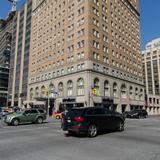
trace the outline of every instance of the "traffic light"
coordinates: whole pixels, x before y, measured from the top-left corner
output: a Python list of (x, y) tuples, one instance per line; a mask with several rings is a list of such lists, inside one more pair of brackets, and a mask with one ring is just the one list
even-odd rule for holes
[(92, 93), (93, 95), (97, 95), (97, 89), (96, 88), (92, 88)]

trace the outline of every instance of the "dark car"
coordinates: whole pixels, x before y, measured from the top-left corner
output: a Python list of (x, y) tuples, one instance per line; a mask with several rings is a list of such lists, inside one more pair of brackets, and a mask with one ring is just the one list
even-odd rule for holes
[(123, 115), (117, 112), (108, 110), (104, 108), (92, 107), (88, 107), (86, 108), (73, 108), (66, 113), (65, 116), (63, 113), (62, 116), (62, 128), (64, 131), (68, 131), (69, 133), (73, 133), (82, 134), (80, 133), (86, 134), (90, 137), (95, 137), (97, 134), (99, 130), (110, 129), (115, 129), (121, 131), (125, 130), (124, 129), (125, 119)]
[(148, 114), (146, 110), (143, 109), (139, 110), (141, 109), (136, 109), (125, 113), (125, 117), (128, 118), (147, 118), (148, 116)]

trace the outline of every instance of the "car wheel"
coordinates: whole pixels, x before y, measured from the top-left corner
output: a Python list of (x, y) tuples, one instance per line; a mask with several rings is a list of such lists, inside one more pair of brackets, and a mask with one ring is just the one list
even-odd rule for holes
[(72, 131), (68, 131), (69, 136), (70, 135), (74, 135), (74, 132)]
[(37, 122), (36, 120), (37, 124), (42, 124), (43, 123), (43, 119), (41, 117), (37, 118)]
[(142, 118), (141, 117), (141, 115), (138, 115), (138, 119)]
[(13, 119), (11, 123), (13, 126), (18, 126), (19, 124), (19, 120), (17, 119)]
[(56, 119), (60, 119), (60, 116), (56, 116)]
[(146, 118), (148, 118), (148, 115), (143, 116)]
[(124, 131), (124, 122), (120, 121), (122, 122), (119, 122), (118, 127), (118, 131), (121, 131), (119, 132)]
[(89, 137), (93, 137), (97, 136), (98, 130), (96, 125), (92, 124), (88, 127), (88, 135)]

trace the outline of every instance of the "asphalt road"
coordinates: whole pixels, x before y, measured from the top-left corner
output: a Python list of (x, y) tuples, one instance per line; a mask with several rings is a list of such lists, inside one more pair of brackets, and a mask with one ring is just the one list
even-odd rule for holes
[(160, 116), (155, 118), (151, 118), (136, 120), (126, 120), (126, 130), (123, 132), (107, 132), (100, 135), (94, 138), (90, 138), (82, 136), (78, 137), (74, 136), (65, 136), (64, 132), (60, 130), (60, 125), (59, 121), (50, 121), (41, 125), (21, 125), (16, 127), (12, 126), (7, 126), (0, 122), (0, 160), (160, 160)]

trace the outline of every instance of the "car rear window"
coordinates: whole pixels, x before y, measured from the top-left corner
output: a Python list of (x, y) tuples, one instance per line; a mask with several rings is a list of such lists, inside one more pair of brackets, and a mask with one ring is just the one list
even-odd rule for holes
[(101, 115), (105, 114), (105, 111), (104, 110), (99, 108), (100, 109), (91, 109), (87, 111), (87, 115)]
[(72, 116), (70, 117), (76, 116), (80, 116), (82, 114), (83, 110), (77, 109), (74, 109), (70, 110), (67, 114), (67, 116)]

